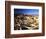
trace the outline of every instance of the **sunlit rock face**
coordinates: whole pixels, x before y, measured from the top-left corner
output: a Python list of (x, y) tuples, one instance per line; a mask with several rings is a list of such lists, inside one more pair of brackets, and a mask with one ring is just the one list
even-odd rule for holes
[(14, 17), (14, 30), (34, 30), (32, 29), (36, 30), (34, 29), (39, 29), (39, 23), (38, 16), (26, 15), (18, 15)]

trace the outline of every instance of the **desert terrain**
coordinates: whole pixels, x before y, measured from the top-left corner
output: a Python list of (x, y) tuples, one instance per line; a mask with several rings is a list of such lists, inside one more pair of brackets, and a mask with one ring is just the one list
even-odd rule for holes
[(18, 15), (14, 16), (14, 30), (34, 30), (39, 29), (39, 23), (38, 16), (36, 14), (35, 16), (31, 15)]

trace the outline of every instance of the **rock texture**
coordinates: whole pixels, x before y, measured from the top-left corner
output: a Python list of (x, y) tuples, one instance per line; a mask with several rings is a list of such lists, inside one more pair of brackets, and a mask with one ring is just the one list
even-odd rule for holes
[(38, 16), (26, 15), (16, 15), (14, 18), (14, 30), (30, 30), (33, 29), (31, 30), (35, 29), (34, 30), (39, 28), (39, 21)]

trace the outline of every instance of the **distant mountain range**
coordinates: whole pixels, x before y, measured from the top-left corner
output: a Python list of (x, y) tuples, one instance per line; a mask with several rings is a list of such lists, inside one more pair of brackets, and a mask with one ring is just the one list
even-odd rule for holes
[(15, 15), (14, 13), (14, 17), (16, 15), (27, 15), (38, 16), (38, 14), (26, 14), (20, 13), (16, 13)]

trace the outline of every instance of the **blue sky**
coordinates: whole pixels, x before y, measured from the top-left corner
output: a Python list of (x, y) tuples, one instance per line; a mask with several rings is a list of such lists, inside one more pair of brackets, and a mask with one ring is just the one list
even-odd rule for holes
[(39, 13), (39, 9), (14, 9), (14, 14), (28, 14), (31, 15), (29, 14), (34, 15), (38, 15)]

